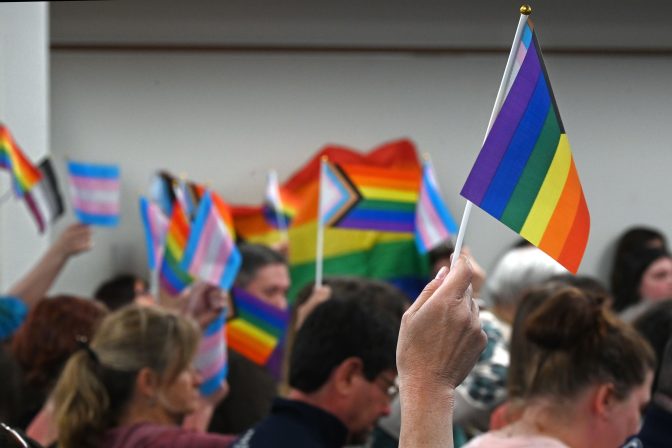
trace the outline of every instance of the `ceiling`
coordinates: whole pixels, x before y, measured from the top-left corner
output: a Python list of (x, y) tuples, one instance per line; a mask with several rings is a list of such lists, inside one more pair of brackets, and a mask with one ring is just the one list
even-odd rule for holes
[[(186, 1), (142, 0), (50, 2), (52, 46), (56, 47), (104, 45), (133, 46), (151, 45), (162, 46), (278, 47), (401, 49), (407, 48), (432, 49), (503, 49), (509, 46), (518, 17), (519, 1), (503, 0), (488, 0), (469, 2), (426, 0), (405, 1), (397, 0), (341, 0), (337, 2), (320, 0), (295, 0), (273, 1), (251, 0), (192, 0)], [(565, 0), (531, 2), (538, 35), (545, 49), (642, 50), (672, 52), (672, 2), (661, 0), (642, 2), (615, 0), (592, 0), (588, 1)]]

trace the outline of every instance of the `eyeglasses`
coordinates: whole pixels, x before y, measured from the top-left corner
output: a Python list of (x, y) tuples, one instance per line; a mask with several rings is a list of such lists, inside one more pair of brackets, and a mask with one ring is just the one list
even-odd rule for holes
[[(398, 380), (396, 376), (393, 380), (382, 375), (379, 375), (374, 381), (377, 385), (390, 399), (394, 399), (398, 395), (399, 391)], [(384, 385), (379, 382), (378, 380), (383, 381)]]
[[(25, 448), (29, 448), (30, 445), (28, 443), (19, 433), (12, 428), (5, 424), (0, 422), (0, 429), (6, 431), (6, 435), (16, 442), (18, 447)], [(0, 439), (4, 439), (4, 437), (0, 436)]]

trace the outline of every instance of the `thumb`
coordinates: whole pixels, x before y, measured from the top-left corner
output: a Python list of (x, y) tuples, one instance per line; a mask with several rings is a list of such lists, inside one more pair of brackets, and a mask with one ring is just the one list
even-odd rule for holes
[(447, 266), (443, 266), (439, 271), (434, 279), (429, 282), (424, 288), (413, 303), (409, 308), (408, 312), (416, 312), (434, 293), (441, 285), (446, 277), (448, 273), (449, 269)]

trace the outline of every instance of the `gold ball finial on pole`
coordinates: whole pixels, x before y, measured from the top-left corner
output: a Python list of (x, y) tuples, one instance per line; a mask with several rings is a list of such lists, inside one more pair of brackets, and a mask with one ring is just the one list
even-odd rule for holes
[(531, 15), (532, 11), (532, 7), (526, 4), (525, 4), (520, 7), (520, 13), (527, 16)]

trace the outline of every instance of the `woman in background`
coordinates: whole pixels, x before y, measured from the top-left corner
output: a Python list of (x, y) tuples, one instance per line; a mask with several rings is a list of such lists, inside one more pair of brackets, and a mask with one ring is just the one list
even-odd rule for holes
[(536, 447), (553, 448), (606, 448), (620, 446), (630, 436), (638, 432), (642, 409), (648, 403), (655, 364), (655, 357), (651, 348), (635, 330), (621, 321), (606, 308), (604, 298), (590, 294), (573, 287), (566, 287), (556, 292), (530, 314), (524, 326), (525, 339), (535, 348), (527, 353), (528, 362), (522, 413), (519, 420), (498, 431), (491, 431), (471, 441), (467, 446), (471, 448), (483, 447), (496, 448)]
[(192, 367), (201, 332), (195, 321), (162, 309), (135, 305), (126, 307), (108, 316), (102, 323), (90, 345), (86, 344), (68, 362), (53, 394), (59, 432), (59, 446), (63, 448), (172, 447), (222, 447), (229, 446), (234, 438), (229, 436), (201, 433), (180, 428), (183, 418), (198, 409), (200, 376)]

